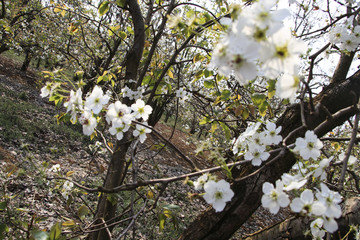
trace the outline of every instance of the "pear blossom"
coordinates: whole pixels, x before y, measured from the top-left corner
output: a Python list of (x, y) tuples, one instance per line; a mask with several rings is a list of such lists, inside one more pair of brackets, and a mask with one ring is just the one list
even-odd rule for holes
[(295, 212), (301, 212), (311, 214), (309, 215), (314, 214), (319, 216), (323, 214), (325, 214), (324, 213), (326, 209), (324, 205), (320, 202), (318, 201), (314, 201), (314, 196), (311, 190), (307, 189), (301, 193), (301, 194), (300, 198), (297, 198), (293, 199), (290, 205), (291, 210)]
[(262, 188), (264, 195), (263, 195), (261, 200), (262, 204), (263, 207), (268, 209), (271, 213), (275, 214), (279, 211), (280, 207), (284, 207), (288, 206), (290, 202), (289, 198), (287, 194), (283, 192), (283, 184), (281, 180), (277, 180), (276, 182), (276, 186), (274, 189), (274, 185), (268, 182), (264, 183)]
[(320, 180), (325, 180), (326, 178), (326, 173), (325, 169), (329, 166), (330, 163), (333, 158), (334, 157), (329, 157), (331, 158), (325, 158), (322, 160), (321, 160), (319, 164), (315, 166), (316, 168), (314, 172), (314, 177), (320, 177)]
[(121, 91), (123, 98), (127, 98), (126, 97), (130, 99), (131, 100), (133, 100), (133, 92), (129, 87), (125, 86)]
[(60, 164), (56, 164), (52, 166), (49, 170), (49, 171), (54, 172), (60, 172), (61, 169)]
[(250, 144), (249, 146), (249, 150), (246, 152), (244, 156), (245, 160), (251, 160), (253, 166), (260, 166), (262, 162), (262, 161), (266, 161), (269, 158), (270, 154), (264, 150), (266, 150), (266, 148), (264, 145)]
[(340, 49), (343, 49), (349, 51), (355, 51), (359, 45), (359, 40), (352, 34), (348, 34), (344, 36), (343, 35), (341, 46), (340, 44)]
[(145, 103), (143, 100), (139, 99), (135, 103), (131, 105), (131, 109), (133, 110), (133, 116), (137, 119), (141, 118), (145, 121), (147, 121), (148, 118), (152, 111), (152, 107), (148, 105), (145, 105)]
[(54, 91), (59, 87), (60, 87), (60, 83), (46, 82), (46, 84), (41, 90), (41, 94), (39, 95), (43, 98), (49, 96), (51, 97)]
[(268, 145), (275, 144), (279, 144), (282, 140), (282, 136), (280, 135), (279, 134), (282, 128), (281, 126), (280, 126), (276, 128), (276, 124), (272, 122), (268, 122), (266, 125), (266, 130), (264, 131), (264, 135), (263, 140), (264, 144)]
[(236, 80), (243, 85), (249, 83), (247, 82), (254, 79), (257, 75), (257, 71), (256, 60), (259, 56), (258, 48), (259, 49), (258, 43), (249, 40), (244, 37), (238, 37), (231, 33), (226, 37), (215, 47), (213, 56), (209, 65), (209, 67), (217, 67), (220, 74), (226, 76), (235, 75)]
[(265, 76), (269, 78), (274, 78), (278, 77), (280, 73), (285, 72), (289, 74), (294, 74), (294, 71), (300, 63), (299, 56), (306, 51), (307, 47), (303, 41), (293, 38), (291, 34), (290, 29), (283, 27), (275, 33), (270, 37), (266, 47), (261, 50), (261, 58), (263, 62), (263, 68), (265, 72)]
[(324, 219), (324, 223), (323, 228), (327, 231), (331, 233), (333, 233), (338, 230), (338, 226), (337, 222), (334, 218), (324, 217), (326, 218), (322, 218)]
[(344, 36), (348, 35), (348, 34), (345, 28), (344, 29), (342, 25), (336, 25), (335, 27), (331, 29), (328, 36), (331, 43), (335, 44), (343, 42)]
[(80, 122), (83, 126), (83, 133), (88, 136), (89, 136), (94, 132), (96, 125), (97, 127), (97, 122), (95, 117), (94, 117), (90, 111), (86, 110), (85, 110), (81, 116), (79, 120)]
[(230, 201), (234, 195), (234, 193), (231, 189), (229, 183), (224, 180), (221, 180), (217, 182), (210, 180), (204, 184), (204, 187), (205, 193), (203, 197), (207, 203), (212, 205), (216, 212), (220, 212), (221, 211), (225, 208), (226, 202)]
[(69, 191), (73, 188), (74, 184), (73, 183), (69, 181), (65, 181), (63, 185), (63, 189), (67, 190), (68, 191)]
[(107, 104), (110, 99), (110, 96), (103, 93), (103, 91), (99, 86), (95, 86), (91, 94), (86, 98), (85, 107), (90, 110), (92, 110), (94, 114), (99, 114), (103, 107), (103, 105)]
[(130, 114), (131, 110), (130, 109), (127, 105), (123, 104), (119, 101), (116, 101), (116, 102), (109, 105), (108, 110), (106, 115), (106, 119), (108, 123), (115, 120), (120, 120), (126, 124), (130, 124), (132, 120), (132, 115)]
[(137, 123), (136, 128), (133, 132), (133, 136), (138, 137), (139, 137), (141, 143), (145, 143), (144, 142), (146, 139), (146, 135), (147, 133), (151, 133), (151, 129), (150, 129), (147, 127), (143, 126), (139, 124), (138, 125)]
[(209, 174), (207, 173), (205, 174), (204, 174), (197, 179), (194, 183), (194, 189), (196, 190), (200, 190), (202, 189), (204, 185), (207, 181), (209, 177)]
[[(295, 69), (293, 73), (284, 73), (278, 80), (276, 86), (276, 95), (281, 98), (289, 99), (291, 103), (294, 103), (296, 93), (299, 87), (300, 80), (300, 76), (297, 73)], [(297, 66), (294, 67), (297, 68)]]
[(274, 9), (274, 6), (276, 6), (277, 2), (276, 0), (263, 0), (261, 1), (260, 1), (251, 8), (247, 9), (244, 13), (244, 17), (248, 18), (251, 23), (263, 29), (270, 28), (278, 27), (278, 25), (282, 26), (282, 22), (287, 16), (291, 15), (290, 14), (289, 10), (282, 8), (284, 9)]
[(326, 211), (324, 213), (325, 216), (329, 218), (339, 218), (341, 215), (341, 208), (339, 204), (342, 200), (341, 195), (337, 192), (331, 191), (325, 184), (321, 183), (320, 185), (321, 189), (321, 191), (317, 192), (316, 195), (317, 199), (322, 202), (325, 206), (326, 207)]
[(70, 92), (70, 96), (68, 100), (64, 102), (64, 106), (67, 110), (67, 112), (70, 112), (71, 110), (71, 122), (74, 123), (76, 122), (77, 112), (79, 111), (83, 111), (83, 105), (82, 94), (82, 90), (79, 88), (75, 93), (72, 89)]
[(41, 92), (40, 96), (43, 98), (49, 96), (51, 92), (52, 84), (54, 83), (50, 82), (46, 82), (46, 84), (42, 89), (41, 87)]
[(128, 124), (124, 122), (120, 119), (115, 119), (112, 121), (112, 125), (109, 129), (110, 134), (115, 135), (117, 139), (117, 140), (121, 140), (123, 137), (123, 133), (128, 131), (128, 130), (130, 127), (130, 123)]
[(320, 155), (320, 150), (323, 146), (322, 142), (319, 140), (313, 131), (308, 130), (305, 134), (305, 138), (298, 138), (296, 139), (294, 151), (299, 152), (301, 157), (306, 160), (311, 159), (309, 158), (315, 159), (319, 157)]
[(281, 178), (284, 185), (284, 190), (286, 191), (290, 191), (294, 189), (299, 189), (304, 186), (307, 181), (307, 178), (302, 176), (301, 174), (289, 175), (291, 174), (285, 173), (284, 173)]
[(325, 232), (322, 228), (324, 223), (324, 220), (322, 218), (318, 218), (313, 221), (312, 221), (310, 225), (311, 233), (313, 235), (314, 239), (323, 239), (324, 235), (325, 237)]

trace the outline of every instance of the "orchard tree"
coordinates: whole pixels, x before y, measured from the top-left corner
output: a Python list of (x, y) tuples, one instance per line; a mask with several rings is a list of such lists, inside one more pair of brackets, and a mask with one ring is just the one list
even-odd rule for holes
[[(286, 229), (287, 237), (303, 239), (306, 229), (314, 239), (321, 239), (332, 234), (344, 236), (352, 231), (359, 232), (356, 228), (345, 228), (345, 232), (336, 233), (338, 229), (357, 222), (340, 222), (342, 215), (341, 204), (359, 193), (357, 138), (359, 114), (358, 105), (360, 86), (360, 72), (355, 70), (356, 54), (360, 41), (359, 10), (358, 3), (351, 1), (278, 1), (269, 0), (249, 1), (241, 5), (216, 0), (211, 6), (207, 2), (118, 0), (97, 2), (85, 1), (52, 1), (45, 6), (43, 27), (49, 35), (42, 44), (45, 54), (56, 52), (60, 59), (66, 59), (75, 71), (74, 80), (62, 75), (60, 71), (44, 72), (49, 79), (40, 94), (65, 107), (65, 112), (58, 119), (82, 125), (84, 134), (102, 141), (111, 154), (103, 185), (87, 187), (66, 177), (62, 196), (68, 200), (72, 189), (76, 187), (94, 194), (100, 193), (92, 224), (72, 233), (83, 235), (90, 239), (120, 239), (128, 237), (138, 238), (136, 224), (159, 207), (159, 200), (171, 182), (184, 181), (195, 189), (211, 207), (199, 215), (184, 231), (178, 239), (229, 239), (252, 215), (260, 205), (269, 210), (271, 214), (277, 214), (282, 207), (289, 207), (296, 218), (311, 223), (298, 230)], [(153, 127), (167, 111), (175, 113), (176, 117), (181, 113), (199, 122), (198, 128), (209, 133), (196, 152), (204, 156), (216, 166), (200, 169), (195, 162), (157, 132)], [(139, 176), (140, 164), (136, 156), (137, 150), (151, 132), (173, 148), (193, 171), (182, 175), (152, 179)], [(167, 206), (159, 216), (160, 226), (164, 225), (164, 219), (172, 217), (171, 207)], [(124, 193), (127, 199), (119, 200), (117, 193)]]

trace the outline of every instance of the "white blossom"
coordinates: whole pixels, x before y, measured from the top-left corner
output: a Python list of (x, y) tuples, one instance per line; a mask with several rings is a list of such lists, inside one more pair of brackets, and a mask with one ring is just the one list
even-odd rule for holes
[(196, 190), (200, 190), (202, 189), (204, 185), (207, 181), (209, 177), (209, 174), (207, 173), (205, 174), (204, 174), (197, 179), (194, 183), (194, 189)]
[(108, 123), (109, 123), (114, 120), (120, 120), (126, 124), (130, 124), (132, 120), (132, 115), (130, 114), (131, 110), (130, 109), (127, 105), (123, 104), (119, 101), (116, 101), (116, 102), (109, 105), (108, 110), (106, 115), (106, 119)]
[(264, 135), (263, 140), (264, 144), (268, 145), (275, 144), (279, 144), (282, 140), (282, 136), (280, 135), (279, 134), (282, 128), (281, 126), (280, 126), (276, 128), (276, 124), (272, 122), (268, 122), (266, 125), (266, 130), (264, 131)]
[(290, 202), (289, 198), (287, 194), (283, 192), (283, 184), (281, 180), (277, 180), (276, 183), (276, 187), (275, 189), (272, 183), (266, 182), (264, 183), (262, 188), (264, 195), (263, 195), (261, 200), (262, 204), (263, 207), (268, 209), (271, 213), (275, 214), (279, 211), (280, 207), (284, 207), (288, 206)]
[(309, 214), (314, 214), (319, 216), (323, 214), (325, 214), (324, 213), (326, 209), (324, 205), (320, 202), (318, 201), (314, 201), (314, 196), (311, 190), (307, 189), (301, 193), (301, 194), (300, 198), (297, 198), (293, 199), (290, 205), (292, 211), (297, 212), (301, 212)]
[(323, 238), (325, 235), (325, 231), (322, 229), (323, 225), (324, 222), (322, 218), (318, 218), (311, 222), (310, 226), (311, 232), (315, 240), (316, 239), (323, 239)]
[(147, 127), (143, 126), (139, 124), (138, 125), (137, 123), (136, 128), (133, 132), (133, 136), (138, 137), (139, 137), (141, 143), (145, 143), (144, 142), (146, 139), (146, 135), (147, 133), (151, 133), (151, 129), (150, 129)]
[(133, 116), (137, 119), (141, 118), (145, 121), (147, 121), (149, 116), (150, 115), (152, 111), (152, 107), (148, 105), (145, 105), (145, 103), (143, 100), (139, 99), (135, 103), (131, 105), (131, 109), (133, 110)]
[(217, 182), (211, 180), (204, 184), (204, 187), (205, 193), (203, 197), (207, 203), (212, 205), (216, 212), (220, 212), (221, 211), (225, 208), (226, 202), (230, 201), (234, 195), (234, 193), (231, 189), (229, 183), (224, 180), (221, 180)]
[(305, 134), (305, 138), (298, 138), (296, 139), (294, 151), (299, 152), (300, 156), (304, 159), (307, 160), (311, 158), (313, 159), (317, 159), (320, 155), (320, 150), (323, 146), (322, 142), (319, 140), (313, 131), (308, 130)]
[(99, 86), (95, 86), (91, 94), (86, 98), (85, 107), (90, 110), (92, 110), (94, 114), (99, 114), (103, 107), (103, 105), (107, 104), (110, 98), (110, 96), (103, 93), (103, 91)]
[(81, 116), (79, 120), (80, 122), (83, 126), (83, 133), (88, 136), (90, 136), (94, 131), (97, 125), (97, 123), (96, 119), (90, 111), (86, 111), (86, 109)]
[(252, 161), (252, 165), (256, 166), (260, 166), (262, 162), (262, 161), (266, 161), (269, 158), (270, 154), (264, 150), (266, 150), (266, 148), (264, 145), (250, 144), (249, 146), (249, 150), (246, 152), (244, 156), (245, 160), (250, 160)]

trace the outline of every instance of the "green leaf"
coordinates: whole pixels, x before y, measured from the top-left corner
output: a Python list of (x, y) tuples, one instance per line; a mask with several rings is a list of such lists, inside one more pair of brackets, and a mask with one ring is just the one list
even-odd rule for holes
[(164, 229), (166, 217), (162, 212), (160, 215), (159, 213), (159, 230), (161, 233), (163, 229)]
[(46, 232), (41, 231), (37, 230), (33, 230), (32, 232), (31, 230), (31, 235), (34, 240), (49, 240), (50, 238), (49, 239), (49, 234)]
[(4, 224), (0, 224), (0, 240), (4, 239), (5, 235), (4, 234), (5, 232), (9, 232), (9, 230), (8, 226)]
[(0, 202), (0, 211), (4, 211), (7, 205), (6, 202)]
[(203, 125), (209, 123), (209, 119), (206, 117), (204, 117), (199, 123), (199, 125)]
[(268, 98), (271, 99), (275, 94), (276, 87), (275, 89), (276, 84), (276, 80), (270, 80), (269, 79), (267, 88), (268, 90)]
[(265, 100), (266, 102), (266, 96), (263, 94), (254, 94), (251, 98), (254, 104), (258, 106), (262, 104)]
[(213, 72), (206, 69), (204, 71), (204, 76), (207, 78), (213, 75)]
[(110, 7), (110, 3), (109, 1), (105, 1), (103, 2), (99, 5), (98, 12), (100, 16), (100, 17), (107, 13)]
[(124, 8), (126, 5), (126, 0), (117, 0), (116, 3), (119, 7)]
[(209, 88), (214, 88), (215, 86), (215, 85), (214, 81), (210, 80), (205, 80), (204, 83), (204, 87)]
[(77, 213), (78, 217), (82, 220), (89, 214), (89, 209), (84, 205), (83, 205), (78, 209)]
[(242, 113), (243, 114), (241, 114), (244, 120), (246, 120), (249, 116), (249, 110), (246, 108), (245, 108)]
[(125, 32), (121, 31), (120, 30), (119, 35), (124, 41), (127, 37), (127, 34)]
[(231, 94), (232, 93), (228, 90), (223, 90), (221, 93), (221, 99), (224, 100), (228, 100)]
[(267, 111), (269, 105), (267, 101), (265, 101), (260, 105), (258, 106), (260, 115), (263, 117), (266, 115), (266, 111)]
[(199, 79), (200, 78), (201, 78), (204, 74), (203, 70), (198, 71), (195, 75), (195, 78)]
[(51, 227), (50, 234), (50, 240), (56, 240), (60, 237), (61, 231), (61, 225), (62, 227), (61, 223), (57, 222), (59, 223), (57, 223)]
[(231, 133), (229, 128), (225, 123), (221, 122), (219, 122), (223, 130), (224, 130), (226, 139), (229, 140), (231, 139)]
[(193, 59), (193, 63), (195, 63), (199, 61), (202, 61), (204, 58), (202, 55), (198, 53), (198, 54), (195, 55)]

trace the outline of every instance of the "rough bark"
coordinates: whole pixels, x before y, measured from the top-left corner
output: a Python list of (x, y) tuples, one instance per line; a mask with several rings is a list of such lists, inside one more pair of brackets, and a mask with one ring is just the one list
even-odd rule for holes
[[(133, 25), (135, 35), (133, 44), (127, 55), (125, 64), (126, 68), (125, 77), (126, 80), (132, 79), (136, 79), (140, 61), (142, 56), (145, 41), (144, 22), (137, 0), (128, 0), (127, 5), (133, 21)], [(116, 142), (113, 155), (112, 155), (106, 177), (103, 186), (108, 189), (111, 189), (121, 185), (126, 173), (126, 154), (131, 144), (131, 132), (127, 132), (122, 140)], [(102, 194), (100, 198), (95, 216), (97, 223), (101, 223), (105, 221), (108, 225), (112, 221), (117, 220), (113, 218), (116, 216), (117, 204), (111, 203), (108, 198), (109, 194)], [(95, 232), (89, 235), (87, 239), (96, 240), (105, 240), (110, 239), (108, 231), (112, 232), (112, 227)]]
[[(185, 240), (214, 240), (229, 239), (233, 234), (255, 211), (260, 206), (262, 194), (262, 186), (264, 182), (274, 182), (281, 177), (282, 174), (290, 170), (296, 160), (295, 156), (287, 150), (274, 161), (268, 160), (270, 164), (248, 177), (234, 182), (231, 187), (236, 194), (221, 213), (215, 213), (214, 209), (209, 209), (195, 219), (178, 239)], [(315, 129), (315, 133), (320, 137), (330, 131), (335, 127), (344, 124), (342, 123), (357, 112), (357, 108), (350, 108), (359, 100), (360, 86), (360, 70), (349, 78), (329, 85), (314, 99), (314, 112), (306, 103), (304, 107), (308, 129)], [(300, 109), (300, 105), (296, 104), (289, 107), (279, 119), (276, 124), (283, 127), (281, 134), (284, 138), (302, 125)], [(236, 180), (253, 172), (255, 169), (250, 166), (243, 171), (238, 173), (234, 172), (233, 175)], [(288, 144), (293, 142), (298, 137), (302, 137), (307, 129), (304, 128), (291, 135), (287, 140)], [(335, 118), (330, 118), (326, 112), (334, 114), (343, 109), (350, 107), (344, 114), (338, 114), (339, 116)], [(273, 154), (270, 159), (275, 158)], [(320, 124), (322, 128), (317, 128)]]
[(331, 80), (331, 82), (337, 82), (342, 80), (346, 78), (355, 54), (355, 52), (350, 52), (352, 53), (341, 53), (341, 56), (335, 71), (333, 76)]
[[(308, 240), (312, 239), (311, 236), (305, 236), (304, 233), (305, 231), (310, 230), (309, 227), (311, 220), (308, 218), (302, 218), (294, 216), (282, 222), (276, 224), (270, 227), (250, 235), (244, 240), (252, 240), (275, 239)], [(340, 230), (333, 235), (332, 239), (340, 239), (339, 236), (345, 236), (349, 230), (350, 225), (360, 225), (360, 197), (354, 197), (346, 200), (345, 205), (342, 216), (337, 222)]]

